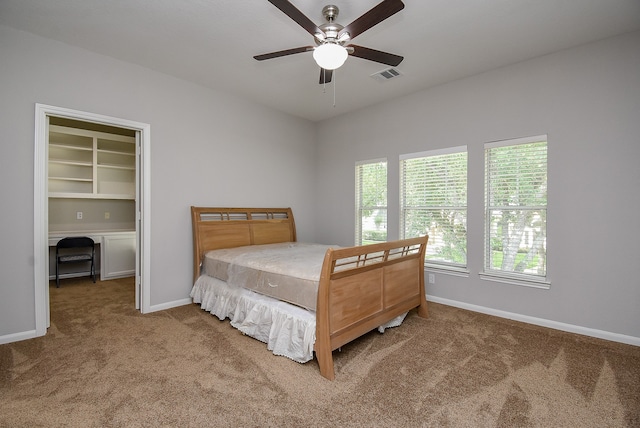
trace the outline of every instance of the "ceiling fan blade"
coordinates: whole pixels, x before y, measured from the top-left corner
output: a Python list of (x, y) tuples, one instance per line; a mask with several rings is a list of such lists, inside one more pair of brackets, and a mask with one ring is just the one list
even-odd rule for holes
[(318, 33), (325, 34), (318, 26), (299, 10), (292, 4), (286, 0), (267, 0), (279, 9), (313, 36)]
[(330, 83), (332, 79), (333, 70), (329, 70), (323, 69), (321, 68), (320, 72), (320, 76), (319, 83), (322, 84), (326, 83)]
[(389, 53), (373, 49), (355, 45), (349, 45), (349, 48), (353, 48), (353, 51), (349, 55), (372, 61), (392, 66), (397, 66), (403, 61), (404, 57)]
[(403, 9), (405, 5), (401, 0), (384, 0), (373, 8), (342, 29), (338, 34), (338, 38), (345, 33), (349, 33), (350, 38), (352, 39)]
[(254, 60), (255, 59), (259, 61), (276, 58), (289, 55), (306, 52), (314, 49), (310, 46), (304, 46), (306, 47), (301, 47), (284, 50), (254, 56)]

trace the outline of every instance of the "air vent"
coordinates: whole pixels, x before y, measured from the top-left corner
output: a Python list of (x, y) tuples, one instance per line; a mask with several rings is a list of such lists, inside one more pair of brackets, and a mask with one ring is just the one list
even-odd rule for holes
[(402, 75), (402, 73), (398, 70), (394, 68), (390, 68), (378, 72), (371, 75), (371, 77), (379, 81), (383, 82)]

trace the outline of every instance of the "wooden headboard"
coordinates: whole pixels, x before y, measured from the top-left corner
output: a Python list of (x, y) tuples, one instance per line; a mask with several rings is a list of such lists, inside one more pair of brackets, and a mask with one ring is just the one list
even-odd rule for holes
[(194, 251), (193, 258), (194, 262), (193, 281), (195, 282), (200, 274), (200, 267), (204, 254), (210, 250), (243, 246), (296, 241), (296, 228), (291, 208), (235, 208), (197, 207), (191, 206)]

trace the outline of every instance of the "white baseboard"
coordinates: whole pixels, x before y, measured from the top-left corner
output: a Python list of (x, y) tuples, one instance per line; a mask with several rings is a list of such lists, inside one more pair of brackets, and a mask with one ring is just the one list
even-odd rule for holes
[(6, 344), (34, 338), (38, 336), (36, 330), (30, 330), (24, 332), (16, 333), (0, 336), (0, 344)]
[(193, 303), (192, 299), (190, 298), (184, 298), (186, 299), (175, 300), (177, 301), (168, 302), (157, 305), (150, 306), (149, 309), (148, 313), (164, 310), (186, 305)]
[(640, 346), (640, 337), (636, 337), (594, 329), (550, 320), (543, 319), (490, 308), (438, 297), (432, 296), (426, 296), (429, 301), (485, 314), (527, 323), (558, 330), (607, 340), (636, 346)]

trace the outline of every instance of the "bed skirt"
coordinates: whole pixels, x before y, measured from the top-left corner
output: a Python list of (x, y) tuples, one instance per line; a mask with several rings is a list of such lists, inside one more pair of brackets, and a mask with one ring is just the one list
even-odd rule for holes
[[(243, 288), (232, 286), (224, 281), (202, 274), (195, 282), (190, 295), (194, 303), (200, 304), (201, 308), (222, 320), (228, 318), (232, 326), (247, 335), (266, 343), (268, 349), (276, 355), (284, 356), (300, 363), (304, 363), (312, 359), (316, 329), (315, 312), (253, 292)], [(406, 315), (406, 313), (377, 328), (382, 333), (387, 328), (401, 325)]]

